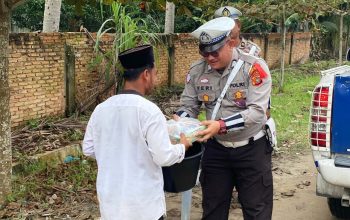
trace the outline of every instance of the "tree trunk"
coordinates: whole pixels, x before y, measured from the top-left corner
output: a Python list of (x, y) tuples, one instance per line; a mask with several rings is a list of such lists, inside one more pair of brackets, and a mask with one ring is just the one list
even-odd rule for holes
[(340, 15), (340, 24), (339, 33), (340, 31), (339, 36), (339, 65), (342, 65), (342, 57), (343, 41), (343, 21), (344, 15), (342, 12)]
[(0, 0), (0, 207), (3, 205), (7, 195), (11, 192), (11, 183), (12, 161), (11, 143), (10, 120), (10, 109), (9, 109), (10, 91), (8, 81), (8, 51), (9, 33), (10, 9), (6, 5), (6, 0)]
[(346, 47), (348, 51), (349, 45), (349, 40), (350, 28), (350, 24), (348, 24), (347, 27), (346, 42)]
[(164, 33), (167, 34), (174, 33), (174, 28), (175, 10), (175, 4), (167, 1), (166, 3), (166, 7), (165, 24), (165, 28)]
[(279, 83), (279, 92), (283, 92), (284, 75), (285, 65), (285, 55), (286, 35), (285, 18), (285, 5), (283, 5), (283, 14), (281, 24), (282, 34), (281, 51), (281, 69)]
[(60, 16), (61, 8), (61, 4), (62, 0), (45, 0), (45, 7), (43, 25), (43, 32), (58, 32), (59, 30)]

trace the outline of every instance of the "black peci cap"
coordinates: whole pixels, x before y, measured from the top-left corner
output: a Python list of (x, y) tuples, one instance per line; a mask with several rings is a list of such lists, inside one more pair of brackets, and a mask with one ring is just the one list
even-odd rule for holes
[(142, 45), (124, 51), (120, 53), (118, 57), (122, 65), (125, 69), (134, 69), (144, 67), (148, 65), (152, 65), (154, 62), (153, 47), (150, 45)]

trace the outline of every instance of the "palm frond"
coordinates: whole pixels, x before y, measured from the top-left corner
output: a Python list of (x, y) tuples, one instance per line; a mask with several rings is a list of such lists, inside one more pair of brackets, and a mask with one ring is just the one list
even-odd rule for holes
[(321, 23), (322, 28), (324, 28), (327, 32), (332, 33), (340, 32), (339, 31), (337, 24), (334, 23), (329, 21), (325, 21)]
[[(108, 32), (114, 31), (114, 35), (113, 46), (111, 50), (111, 56), (108, 56), (110, 60), (106, 61), (108, 62), (105, 66), (105, 79), (109, 81), (109, 76), (110, 72), (116, 69), (120, 69), (121, 67), (118, 63), (118, 56), (120, 52), (134, 47), (139, 44), (143, 44), (147, 43), (152, 44), (156, 44), (161, 42), (160, 37), (153, 33), (149, 33), (146, 21), (142, 19), (138, 18), (133, 18), (126, 12), (126, 8), (119, 3), (114, 1), (111, 5), (112, 13), (113, 17), (104, 21), (97, 33), (97, 37), (95, 47), (97, 49), (102, 39), (102, 36)], [(118, 85), (122, 84), (122, 79), (118, 79)], [(157, 50), (155, 47), (155, 51)]]

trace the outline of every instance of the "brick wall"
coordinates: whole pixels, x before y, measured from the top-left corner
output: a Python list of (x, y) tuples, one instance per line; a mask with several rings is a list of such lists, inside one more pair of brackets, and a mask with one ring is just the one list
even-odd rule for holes
[(58, 33), (49, 36), (34, 34), (22, 34), (10, 35), (9, 62), (10, 105), (11, 117), (12, 126), (17, 126), (22, 122), (30, 119), (44, 117), (50, 115), (59, 115), (64, 113), (64, 86), (63, 81), (64, 77), (63, 73), (64, 71), (63, 67), (64, 63), (63, 55), (64, 49), (62, 42), (62, 35)]
[[(72, 46), (73, 46), (75, 55), (75, 82), (76, 98), (77, 106), (79, 106), (89, 97), (104, 87), (105, 83), (104, 76), (105, 66), (104, 64), (100, 65), (97, 69), (92, 69), (90, 66), (95, 56), (94, 49), (94, 43), (91, 39), (87, 38), (84, 33), (65, 33), (66, 44)], [(108, 49), (108, 46), (112, 45), (113, 41), (113, 36), (109, 35), (105, 35), (102, 40), (103, 44), (101, 45), (104, 50)], [(93, 35), (94, 39), (97, 36)]]
[[(52, 33), (48, 34), (40, 33), (25, 33), (21, 34), (11, 34), (9, 45), (9, 71), (10, 91), (11, 95), (10, 102), (10, 106), (12, 126), (17, 126), (28, 120), (38, 118), (54, 115), (64, 115), (66, 106), (65, 101), (65, 45), (69, 45), (73, 47), (75, 55), (75, 74), (76, 100), (78, 105), (104, 86), (103, 64), (98, 70), (90, 70), (89, 65), (94, 58), (93, 43), (84, 33)], [(178, 34), (173, 36), (174, 56), (174, 83), (184, 83), (186, 75), (192, 63), (200, 58), (197, 41), (188, 34)], [(292, 38), (291, 34), (287, 35), (285, 59), (286, 63), (295, 63), (304, 62), (309, 58), (311, 33), (294, 33)], [(251, 34), (244, 37), (250, 39), (261, 47), (263, 56), (272, 69), (280, 64), (280, 34), (271, 34), (265, 35)], [(156, 50), (158, 74), (157, 85), (168, 84), (168, 77), (169, 59), (167, 46), (159, 45)], [(110, 34), (103, 39), (105, 49), (112, 45), (113, 38)]]
[(290, 63), (305, 63), (309, 58), (309, 56), (311, 52), (311, 47), (310, 43), (312, 35), (310, 34), (312, 33), (295, 33), (293, 34), (293, 38), (292, 57), (292, 62)]
[[(97, 88), (102, 86), (99, 79), (105, 77), (98, 75), (97, 71), (89, 71), (88, 67), (93, 58), (93, 42), (86, 37), (84, 33), (56, 33), (44, 34), (27, 33), (23, 34), (10, 34), (9, 61), (10, 105), (12, 126), (18, 126), (23, 122), (31, 119), (40, 118), (53, 115), (63, 115), (65, 112), (65, 65), (64, 61), (65, 57), (65, 44), (73, 46), (75, 53), (75, 73), (76, 97), (78, 105), (95, 92)], [(111, 43), (112, 37), (103, 39), (107, 45)]]
[(192, 63), (201, 58), (201, 57), (198, 52), (198, 45), (197, 41), (188, 34), (180, 34), (182, 35), (178, 35), (174, 38), (175, 54), (175, 62), (174, 77), (174, 81), (181, 84), (185, 83), (186, 75), (187, 74)]
[(156, 49), (155, 53), (156, 59), (156, 64), (158, 72), (157, 73), (157, 79), (156, 83), (159, 85), (166, 85), (168, 81), (168, 70), (169, 62), (168, 64), (169, 58), (166, 46), (157, 46)]
[[(198, 52), (198, 42), (188, 34), (179, 34), (174, 36), (175, 52), (175, 83), (184, 83), (187, 74), (192, 63), (201, 58)], [(252, 41), (261, 48), (261, 57), (265, 59), (271, 69), (275, 68), (280, 66), (280, 60), (281, 54), (280, 50), (281, 46), (281, 36), (278, 32), (265, 35), (259, 34), (243, 34), (243, 37)], [(309, 59), (310, 47), (311, 33), (288, 33), (286, 36), (285, 60), (285, 64), (290, 64), (303, 63)]]

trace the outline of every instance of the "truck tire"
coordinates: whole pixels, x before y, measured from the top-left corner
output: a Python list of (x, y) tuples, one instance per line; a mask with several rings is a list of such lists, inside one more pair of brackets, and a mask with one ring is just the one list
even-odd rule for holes
[(341, 199), (329, 198), (328, 199), (328, 205), (331, 212), (333, 216), (334, 216), (341, 219), (350, 219), (350, 207), (347, 207), (341, 206)]

